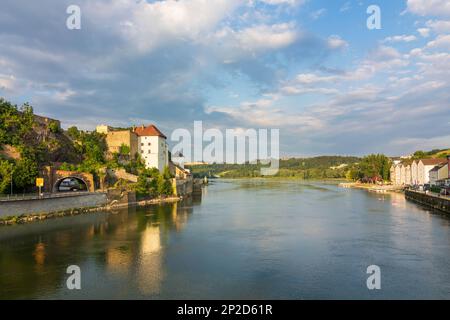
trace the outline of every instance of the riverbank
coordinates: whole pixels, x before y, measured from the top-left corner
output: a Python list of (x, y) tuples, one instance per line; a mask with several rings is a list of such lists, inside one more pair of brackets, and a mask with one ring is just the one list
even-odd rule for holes
[(423, 192), (410, 190), (406, 190), (405, 195), (406, 199), (426, 207), (432, 209), (438, 210), (445, 213), (450, 214), (450, 198), (443, 196), (431, 194), (430, 193), (426, 194)]
[(346, 182), (344, 183), (340, 183), (339, 186), (345, 188), (351, 188), (362, 189), (366, 190), (370, 192), (384, 193), (391, 192), (402, 192), (403, 188), (398, 186), (390, 185), (384, 185), (368, 184), (353, 182)]
[(16, 224), (20, 224), (33, 222), (56, 218), (99, 212), (106, 211), (110, 212), (115, 210), (134, 206), (139, 207), (144, 207), (149, 205), (178, 202), (184, 198), (181, 196), (172, 196), (170, 197), (164, 197), (145, 200), (118, 203), (114, 202), (104, 205), (84, 207), (59, 210), (55, 210), (47, 212), (23, 214), (16, 216), (8, 216), (0, 218), (0, 226), (4, 226)]

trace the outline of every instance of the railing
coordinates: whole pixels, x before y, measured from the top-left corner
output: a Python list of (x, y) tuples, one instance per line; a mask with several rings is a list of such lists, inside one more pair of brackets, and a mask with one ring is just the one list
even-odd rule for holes
[(67, 192), (49, 193), (44, 193), (40, 195), (36, 194), (37, 193), (31, 194), (17, 194), (2, 196), (0, 196), (0, 202), (13, 201), (34, 200), (45, 199), (56, 198), (60, 198), (76, 196), (87, 194), (93, 194), (96, 192), (79, 191), (75, 192), (75, 191), (71, 192)]

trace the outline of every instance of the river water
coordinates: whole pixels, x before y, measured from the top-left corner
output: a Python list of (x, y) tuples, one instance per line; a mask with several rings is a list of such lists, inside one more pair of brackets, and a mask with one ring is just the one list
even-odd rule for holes
[[(425, 298), (450, 299), (450, 219), (444, 215), (431, 212), (405, 200), (402, 194), (379, 195), (360, 190), (339, 188), (335, 183), (258, 180), (216, 180), (192, 199), (184, 202), (62, 218), (24, 225), (0, 227), (0, 299), (30, 298), (47, 299), (259, 299), (390, 299)], [(69, 276), (66, 272), (69, 265), (78, 265), (81, 271), (81, 290), (69, 290), (65, 282)], [(366, 283), (368, 276), (366, 268), (372, 264), (380, 267), (381, 290), (368, 290)]]

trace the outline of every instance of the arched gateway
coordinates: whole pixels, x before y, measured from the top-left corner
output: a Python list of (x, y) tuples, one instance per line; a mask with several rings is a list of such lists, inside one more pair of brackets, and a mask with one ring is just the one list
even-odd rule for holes
[[(46, 166), (43, 170), (42, 175), (44, 179), (44, 185), (43, 192), (78, 191), (83, 191), (95, 192), (94, 176), (90, 173), (81, 172), (62, 170), (58, 170), (57, 168), (50, 166)], [(79, 187), (75, 187), (76, 184)]]

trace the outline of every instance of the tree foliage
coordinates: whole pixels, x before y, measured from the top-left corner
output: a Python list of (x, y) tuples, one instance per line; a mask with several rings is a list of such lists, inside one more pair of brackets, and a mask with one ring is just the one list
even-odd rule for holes
[(158, 169), (154, 168), (148, 169), (143, 170), (139, 176), (138, 179), (135, 190), (140, 197), (169, 196), (173, 194), (172, 177), (167, 166), (161, 174)]
[(364, 182), (372, 182), (384, 180), (385, 181), (389, 180), (390, 176), (390, 168), (392, 164), (390, 159), (386, 156), (381, 154), (371, 154), (363, 158), (360, 163), (356, 164), (349, 170), (346, 177), (355, 180), (360, 180)]

